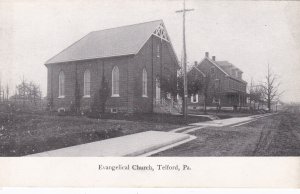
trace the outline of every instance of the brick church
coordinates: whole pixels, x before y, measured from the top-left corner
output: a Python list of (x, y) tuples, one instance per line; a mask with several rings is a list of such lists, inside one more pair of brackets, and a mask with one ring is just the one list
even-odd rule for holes
[(51, 99), (51, 104), (54, 109), (61, 109), (68, 110), (75, 99), (75, 84), (77, 81), (80, 95), (80, 110), (90, 110), (93, 104), (94, 96), (101, 86), (101, 81), (104, 75), (108, 82), (110, 94), (106, 104), (106, 111), (113, 112), (153, 112), (160, 105), (164, 98), (168, 98), (168, 94), (161, 89), (160, 85), (160, 81), (164, 77), (174, 78), (170, 84), (176, 84), (176, 77), (179, 66), (177, 57), (164, 24), (162, 20), (149, 22), (91, 32), (56, 55), (47, 61), (45, 65), (48, 71), (48, 80), (47, 91), (48, 99)]

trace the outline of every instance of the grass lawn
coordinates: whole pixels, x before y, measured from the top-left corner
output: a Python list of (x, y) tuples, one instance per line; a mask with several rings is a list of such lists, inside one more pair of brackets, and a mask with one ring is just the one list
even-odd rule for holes
[[(245, 117), (255, 115), (250, 113), (244, 112), (240, 112), (226, 111), (222, 111), (218, 112), (214, 111), (209, 111), (208, 110), (207, 115), (215, 115), (219, 117), (220, 119), (224, 119), (236, 117)], [(195, 110), (189, 110), (189, 114), (195, 114), (202, 115), (204, 114), (203, 111)]]
[(101, 115), (92, 113), (94, 114), (91, 114), (87, 116), (91, 118), (111, 119), (118, 120), (137, 121), (141, 122), (162, 123), (166, 123), (179, 125), (183, 125), (191, 123), (201, 122), (205, 121), (209, 121), (210, 119), (206, 117), (196, 116), (189, 115), (187, 119), (187, 122), (185, 121), (182, 115), (161, 114), (155, 113), (146, 113), (126, 114), (119, 113), (117, 114), (101, 114)]
[(258, 120), (241, 126), (233, 127), (211, 127), (198, 130), (190, 134), (197, 136), (198, 138), (192, 141), (157, 154), (154, 156), (300, 156), (300, 114), (284, 113), (279, 114), (263, 118)]
[[(0, 113), (0, 156), (21, 156), (70, 146), (116, 137), (149, 130), (160, 130), (167, 131), (182, 126), (180, 123), (175, 124), (165, 123), (163, 119), (158, 122), (144, 122), (148, 119), (141, 117), (134, 117), (130, 120), (93, 119), (80, 116), (61, 116), (51, 115), (44, 113), (15, 113), (11, 115), (4, 113)], [(152, 117), (158, 119), (159, 116), (154, 116)]]

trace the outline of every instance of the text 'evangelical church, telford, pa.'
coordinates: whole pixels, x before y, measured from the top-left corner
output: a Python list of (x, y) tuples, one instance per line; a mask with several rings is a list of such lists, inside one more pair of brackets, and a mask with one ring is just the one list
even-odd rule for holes
[[(160, 112), (177, 113), (181, 112), (181, 104), (179, 98), (172, 90), (177, 90), (178, 84), (177, 75), (180, 68), (179, 62), (164, 24), (162, 20), (148, 22), (103, 30), (91, 32), (55, 56), (48, 60), (45, 64), (48, 70), (48, 80), (47, 95), (51, 108), (58, 110), (70, 110), (73, 105), (77, 103), (76, 98), (80, 98), (79, 108), (82, 111), (92, 110), (96, 100), (98, 99), (97, 95), (105, 83), (107, 83), (108, 93), (104, 109), (108, 112), (129, 112), (127, 113), (140, 112), (148, 113), (155, 112)], [(247, 84), (242, 78), (242, 71), (231, 64), (227, 62), (217, 61), (209, 59), (208, 52), (206, 56), (199, 64), (195, 64), (188, 74), (204, 83), (207, 77), (211, 78), (205, 102), (202, 99), (203, 94), (192, 95), (189, 101), (189, 106), (193, 109), (201, 109), (204, 105), (213, 106), (217, 103), (219, 106), (235, 108), (238, 106), (246, 106), (247, 100), (246, 88)]]

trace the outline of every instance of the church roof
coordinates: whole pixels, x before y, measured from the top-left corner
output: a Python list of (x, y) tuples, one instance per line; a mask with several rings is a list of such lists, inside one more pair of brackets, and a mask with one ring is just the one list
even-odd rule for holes
[[(148, 22), (114, 28), (91, 32), (59, 53), (47, 61), (46, 64), (65, 62), (99, 58), (103, 58), (120, 56), (133, 55), (137, 54), (139, 51), (151, 36), (153, 34), (157, 36), (163, 37), (164, 39), (169, 40), (168, 36), (165, 29), (162, 36), (162, 31), (158, 31), (158, 28), (164, 28), (163, 20), (157, 20)], [(170, 46), (175, 56), (177, 62), (178, 62), (177, 57), (170, 42)]]

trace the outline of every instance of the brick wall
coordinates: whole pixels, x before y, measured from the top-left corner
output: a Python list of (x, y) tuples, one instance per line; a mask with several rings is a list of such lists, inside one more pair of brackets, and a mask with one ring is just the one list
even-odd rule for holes
[[(135, 112), (152, 112), (153, 108), (153, 101), (156, 95), (155, 93), (156, 83), (156, 77), (160, 78), (162, 75), (171, 74), (176, 77), (177, 73), (177, 67), (175, 61), (172, 57), (170, 49), (168, 46), (169, 43), (153, 35), (146, 43), (140, 51), (134, 58), (133, 63), (134, 61), (134, 74), (133, 81), (132, 85), (134, 86), (133, 104)], [(142, 97), (142, 72), (145, 67), (147, 74), (147, 91), (148, 97)], [(162, 90), (161, 97), (164, 93)], [(176, 84), (176, 80), (174, 80), (174, 84)]]
[[(112, 70), (116, 65), (119, 69), (119, 93), (121, 97), (109, 97), (106, 106), (107, 109), (116, 108), (122, 112), (152, 112), (153, 99), (155, 96), (155, 78), (170, 72), (171, 74), (176, 75), (177, 69), (174, 59), (172, 58), (166, 41), (162, 41), (153, 35), (145, 44), (138, 54), (134, 56), (117, 57), (104, 59), (97, 59), (46, 65), (48, 68), (48, 99), (52, 94), (55, 109), (62, 107), (69, 109), (72, 103), (74, 103), (76, 71), (77, 68), (77, 78), (80, 89), (81, 101), (81, 109), (90, 109), (94, 99), (95, 94), (100, 88), (103, 74), (109, 83), (110, 93), (111, 96), (112, 80)], [(83, 97), (84, 73), (87, 69), (90, 70), (91, 76), (91, 97)], [(63, 71), (65, 76), (65, 98), (58, 98), (58, 79), (60, 71)], [(145, 68), (147, 72), (147, 91), (148, 97), (142, 97), (142, 76), (143, 68)], [(159, 56), (157, 56), (157, 47), (159, 47)], [(174, 80), (174, 84), (176, 84), (176, 80)]]
[[(109, 97), (107, 104), (107, 109), (114, 108), (118, 108), (121, 110), (126, 111), (129, 109), (128, 104), (128, 97), (127, 99), (128, 91), (127, 83), (128, 69), (128, 64), (130, 60), (130, 57), (118, 57), (120, 58), (115, 58), (99, 60), (96, 59), (83, 61), (62, 63), (58, 64), (54, 64), (48, 65), (48, 97), (52, 96), (51, 95), (51, 89), (53, 95), (54, 107), (57, 108), (63, 107), (69, 109), (72, 103), (74, 103), (76, 71), (76, 65), (77, 67), (77, 75), (78, 83), (80, 88), (81, 104), (81, 109), (89, 109), (93, 102), (95, 94), (99, 89), (101, 85), (102, 78), (103, 74), (109, 83), (110, 91), (110, 96), (111, 96), (111, 86), (112, 70), (115, 65), (119, 68), (120, 82), (120, 97), (113, 97)], [(89, 97), (83, 97), (84, 73), (87, 69), (90, 70), (91, 76), (91, 81), (90, 90), (91, 96)], [(58, 79), (60, 71), (63, 71), (65, 76), (65, 98), (58, 98)]]
[[(213, 106), (215, 105), (211, 102), (213, 101), (213, 97), (216, 96), (220, 98), (221, 100), (221, 106), (231, 106), (233, 102), (232, 101), (227, 95), (227, 92), (234, 90), (238, 90), (242, 92), (246, 92), (246, 83), (243, 82), (233, 78), (226, 76), (226, 74), (214, 65), (208, 60), (204, 59), (201, 63), (196, 66), (205, 74), (211, 76), (211, 80), (209, 84), (209, 88), (207, 100), (207, 106)], [(191, 106), (203, 106), (203, 101), (198, 100), (200, 101), (197, 103), (193, 103), (191, 102), (191, 98), (188, 99), (188, 104)], [(200, 75), (200, 73), (197, 73), (194, 69), (193, 71), (192, 69), (191, 74), (196, 74)], [(215, 83), (218, 82), (219, 88), (214, 86)], [(214, 73), (212, 75), (211, 72), (212, 67), (214, 69)], [(214, 81), (216, 80), (220, 80), (221, 81)], [(200, 94), (199, 97), (200, 99)]]

